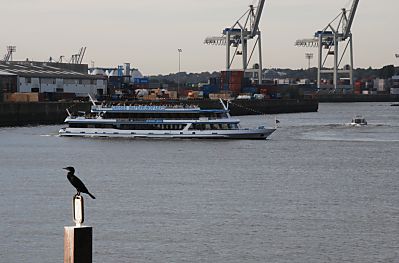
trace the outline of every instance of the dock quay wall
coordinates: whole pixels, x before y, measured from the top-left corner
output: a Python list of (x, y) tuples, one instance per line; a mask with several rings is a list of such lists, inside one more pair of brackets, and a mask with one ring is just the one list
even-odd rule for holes
[(349, 94), (347, 95), (320, 95), (319, 94), (318, 99), (320, 103), (336, 103), (355, 102), (398, 102), (399, 100), (399, 95), (386, 94), (370, 95), (363, 95)]
[(90, 109), (90, 103), (49, 102), (13, 103), (7, 103), (9, 102), (1, 103), (0, 101), (0, 127), (11, 126), (36, 125), (45, 124), (59, 124), (63, 123), (67, 115), (66, 109), (72, 106), (74, 110), (81, 111), (86, 111)]
[(291, 113), (308, 112), (318, 112), (318, 101), (313, 99), (311, 100), (280, 100), (235, 100), (231, 103), (229, 107), (231, 115), (236, 116), (248, 115), (271, 114)]
[[(0, 127), (13, 126), (56, 124), (62, 124), (67, 116), (66, 108), (70, 108), (71, 112), (83, 111), (88, 112), (91, 106), (90, 102), (36, 102), (26, 103), (18, 102), (12, 103), (6, 102), (0, 103)], [(318, 100), (234, 100), (230, 105), (230, 113), (234, 116), (285, 113), (308, 112), (316, 112), (318, 109)], [(218, 100), (186, 100), (182, 101), (129, 101), (128, 104), (155, 105), (160, 104), (186, 104), (197, 105), (202, 108), (207, 109), (218, 108), (222, 107)], [(123, 104), (124, 102), (119, 102)]]

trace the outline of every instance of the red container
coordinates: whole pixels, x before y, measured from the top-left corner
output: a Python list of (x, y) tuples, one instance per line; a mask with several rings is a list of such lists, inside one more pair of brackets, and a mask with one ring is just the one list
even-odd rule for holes
[(360, 88), (361, 88), (365, 87), (365, 83), (361, 81), (356, 81), (354, 86)]
[(239, 94), (241, 91), (241, 84), (230, 84), (229, 86), (229, 90), (233, 93), (235, 94)]
[(222, 82), (229, 83), (236, 83), (240, 82), (241, 83), (244, 77), (244, 71), (237, 71), (231, 70), (233, 71), (222, 71), (221, 74), (222, 78)]

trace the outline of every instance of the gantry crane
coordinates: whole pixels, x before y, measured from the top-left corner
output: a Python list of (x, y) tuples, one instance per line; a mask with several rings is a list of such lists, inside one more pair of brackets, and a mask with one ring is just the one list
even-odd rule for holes
[[(340, 76), (349, 76), (350, 84), (351, 88), (353, 88), (354, 79), (353, 78), (353, 68), (354, 63), (353, 54), (353, 42), (351, 29), (359, 2), (359, 0), (353, 0), (352, 5), (350, 10), (343, 8), (338, 16), (323, 29), (315, 33), (314, 38), (297, 40), (295, 44), (296, 46), (309, 47), (318, 47), (318, 69), (317, 84), (320, 91), (322, 85), (321, 84), (322, 74), (333, 74), (333, 78), (334, 92), (339, 92), (339, 85), (338, 81)], [(343, 60), (346, 55), (349, 47), (349, 65), (341, 66)], [(330, 56), (333, 56), (333, 68), (326, 68), (326, 63)], [(345, 47), (341, 53), (340, 45), (345, 44)], [(347, 14), (349, 10), (349, 17)]]
[[(256, 7), (252, 5), (249, 6), (249, 10), (242, 15), (239, 20), (234, 23), (232, 27), (223, 30), (223, 36), (209, 37), (205, 39), (204, 43), (211, 45), (226, 45), (226, 71), (230, 70), (236, 56), (241, 54), (242, 58), (242, 69), (247, 72), (251, 72), (256, 71), (258, 76), (258, 80), (261, 85), (262, 81), (262, 56), (261, 37), (261, 33), (259, 29), (259, 25), (265, 1), (266, 0), (259, 0), (258, 4)], [(248, 67), (257, 46), (259, 55), (258, 66), (254, 69), (249, 69)], [(248, 40), (255, 40), (251, 53), (248, 54)], [(232, 55), (232, 47), (234, 52)]]

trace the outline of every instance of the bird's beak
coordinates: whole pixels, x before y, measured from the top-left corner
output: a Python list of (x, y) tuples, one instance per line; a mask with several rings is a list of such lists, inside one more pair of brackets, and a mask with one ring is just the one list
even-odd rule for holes
[(66, 168), (61, 168), (67, 170), (69, 169)]

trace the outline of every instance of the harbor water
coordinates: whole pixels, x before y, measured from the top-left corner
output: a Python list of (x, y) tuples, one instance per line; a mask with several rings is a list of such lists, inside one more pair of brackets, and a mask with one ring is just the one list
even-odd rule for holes
[[(146, 140), (71, 138), (56, 136), (60, 126), (46, 126), (7, 128), (0, 128), (0, 262), (34, 262), (46, 263), (63, 262), (63, 227), (72, 225), (72, 197), (76, 193), (67, 180), (64, 166), (75, 166), (78, 175), (97, 199), (93, 200), (85, 196), (85, 224), (93, 227), (93, 262), (347, 262), (399, 262), (399, 107), (391, 107), (389, 103), (339, 103), (335, 104), (320, 104), (319, 112), (277, 115), (280, 127), (267, 141), (233, 140)], [(273, 125), (275, 116), (242, 116), (241, 121), (244, 126)], [(363, 115), (370, 124), (364, 127), (345, 126), (357, 114)]]

